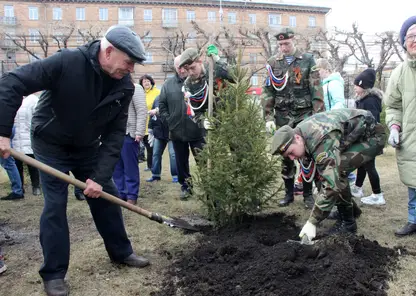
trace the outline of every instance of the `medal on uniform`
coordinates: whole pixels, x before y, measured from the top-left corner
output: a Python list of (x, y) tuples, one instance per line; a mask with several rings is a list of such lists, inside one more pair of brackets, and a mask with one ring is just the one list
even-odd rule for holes
[(270, 83), (273, 87), (274, 89), (278, 91), (282, 91), (285, 87), (287, 83), (288, 79), (288, 73), (287, 71), (283, 77), (276, 77), (273, 72), (272, 67), (268, 64), (266, 64), (266, 69), (268, 73), (270, 81)]
[(295, 74), (295, 82), (296, 84), (300, 84), (301, 82), (302, 77), (301, 68), (298, 66), (293, 69), (293, 70)]

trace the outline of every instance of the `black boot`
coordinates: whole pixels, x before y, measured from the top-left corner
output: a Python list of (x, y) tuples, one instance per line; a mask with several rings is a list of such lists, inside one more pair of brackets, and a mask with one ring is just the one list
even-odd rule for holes
[(312, 183), (306, 182), (305, 180), (301, 180), (303, 181), (303, 194), (305, 207), (308, 209), (312, 209), (314, 205), (313, 188), (313, 187)]
[(330, 230), (328, 234), (331, 235), (335, 234), (350, 233), (355, 233), (357, 229), (357, 225), (353, 213), (353, 208), (352, 204), (348, 205), (342, 204), (343, 205), (338, 205), (338, 210), (340, 218)]
[(283, 179), (285, 184), (285, 195), (284, 199), (279, 202), (279, 206), (283, 207), (286, 206), (287, 206), (294, 201), (294, 179), (292, 178), (290, 179)]
[(358, 205), (357, 204), (353, 198), (352, 200), (353, 212), (354, 218), (357, 218), (355, 219), (359, 218), (362, 212)]
[(416, 224), (415, 224), (408, 222), (406, 225), (399, 229), (395, 231), (395, 235), (400, 237), (403, 236), (410, 235), (414, 233), (416, 233)]

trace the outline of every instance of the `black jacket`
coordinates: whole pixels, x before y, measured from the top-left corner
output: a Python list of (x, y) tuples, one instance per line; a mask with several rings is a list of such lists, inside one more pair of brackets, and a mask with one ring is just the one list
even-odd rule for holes
[(72, 50), (65, 49), (48, 58), (25, 65), (3, 76), (0, 80), (0, 136), (10, 136), (15, 115), (22, 102), (22, 97), (43, 90), (32, 119), (32, 136), (41, 138), (44, 142), (64, 148), (98, 148), (98, 162), (94, 170), (94, 175), (89, 177), (99, 183), (103, 183), (111, 178), (115, 164), (118, 160), (126, 128), (128, 107), (134, 92), (134, 86), (129, 75), (120, 80), (110, 80), (113, 88), (108, 89), (108, 95), (103, 98), (102, 93), (104, 89), (102, 73), (98, 61), (99, 41), (94, 41), (86, 45)]
[(366, 96), (357, 100), (356, 101), (356, 108), (365, 110), (370, 111), (378, 123), (380, 123), (380, 114), (382, 111), (382, 99), (383, 95), (382, 91), (376, 88), (372, 88)]
[(187, 106), (184, 99), (184, 95), (182, 91), (182, 87), (184, 80), (177, 75), (176, 75), (166, 80), (161, 89), (161, 92), (159, 96), (159, 110), (162, 121), (166, 121), (168, 125), (170, 133), (170, 139), (176, 141), (182, 141), (184, 142), (201, 140), (205, 135), (205, 129), (200, 127), (186, 113)]
[[(153, 130), (153, 134), (155, 138), (160, 140), (169, 141), (169, 129), (166, 121), (161, 121), (160, 114), (150, 118), (148, 126), (148, 128)], [(159, 96), (157, 96), (153, 104), (152, 109), (159, 107)]]

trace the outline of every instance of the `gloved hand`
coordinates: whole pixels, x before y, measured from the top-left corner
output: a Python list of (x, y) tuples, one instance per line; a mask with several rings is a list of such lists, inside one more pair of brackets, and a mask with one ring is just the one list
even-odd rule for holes
[(270, 121), (266, 122), (266, 131), (271, 134), (273, 135), (274, 134), (276, 130), (276, 126), (274, 122), (275, 121)]
[(312, 241), (316, 236), (316, 226), (310, 222), (308, 220), (305, 225), (303, 227), (299, 235), (299, 236), (301, 239), (306, 235), (309, 241)]
[(212, 128), (210, 123), (208, 119), (204, 119), (203, 124), (205, 129), (207, 130), (211, 130)]
[(206, 53), (208, 57), (214, 56), (218, 56), (218, 50), (216, 46), (212, 44), (210, 44), (207, 48), (207, 49)]
[(153, 147), (155, 137), (154, 139), (154, 137), (153, 133), (151, 133), (149, 132), (148, 138), (148, 142), (150, 147)]
[(388, 140), (389, 146), (390, 144), (393, 148), (397, 148), (401, 145), (400, 144), (399, 127), (395, 125), (393, 125), (390, 130), (390, 135)]

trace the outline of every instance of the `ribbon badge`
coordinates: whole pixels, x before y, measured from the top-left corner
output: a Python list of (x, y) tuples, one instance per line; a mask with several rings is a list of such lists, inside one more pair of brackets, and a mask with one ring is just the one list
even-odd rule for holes
[(295, 82), (296, 84), (300, 84), (301, 82), (302, 77), (301, 68), (298, 66), (293, 69), (293, 70), (295, 74)]

